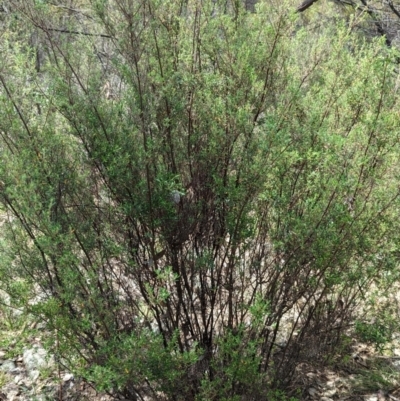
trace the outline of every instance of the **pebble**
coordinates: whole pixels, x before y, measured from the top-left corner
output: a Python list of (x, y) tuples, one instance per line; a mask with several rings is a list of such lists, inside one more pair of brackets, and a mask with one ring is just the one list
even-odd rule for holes
[(325, 383), (325, 385), (326, 387), (331, 388), (335, 388), (336, 386), (336, 382), (333, 380), (331, 380)]
[(337, 390), (338, 389), (334, 388), (326, 391), (324, 391), (324, 396), (329, 397), (330, 397), (336, 394)]
[(313, 397), (314, 396), (318, 395), (318, 390), (314, 388), (310, 387), (308, 390), (309, 395)]
[(63, 377), (63, 379), (62, 377), (63, 382), (67, 382), (74, 379), (74, 375), (70, 373), (66, 373)]

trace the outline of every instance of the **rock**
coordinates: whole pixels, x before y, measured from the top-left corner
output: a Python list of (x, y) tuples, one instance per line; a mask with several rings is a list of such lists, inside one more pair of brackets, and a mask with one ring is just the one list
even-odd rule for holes
[(333, 399), (331, 398), (326, 397), (322, 397), (321, 396), (320, 401), (333, 401)]
[(70, 373), (66, 373), (63, 377), (62, 380), (63, 382), (67, 382), (72, 380), (74, 379), (74, 375)]
[(11, 373), (13, 375), (18, 375), (25, 372), (25, 370), (24, 369), (20, 367), (17, 367), (13, 369), (8, 373)]
[(51, 364), (47, 357), (47, 352), (43, 348), (39, 347), (33, 347), (33, 348), (25, 350), (23, 354), (23, 361), (28, 372), (36, 370), (47, 367)]
[(1, 350), (0, 351), (0, 360), (5, 358), (6, 354), (6, 352)]
[(21, 391), (17, 390), (15, 391), (11, 391), (7, 393), (7, 401), (15, 401), (19, 398), (20, 392)]
[(2, 387), (2, 391), (8, 393), (13, 391), (17, 391), (19, 390), (18, 386), (14, 383), (13, 382), (9, 382)]
[(325, 383), (325, 387), (330, 388), (335, 388), (336, 386), (336, 382), (333, 380), (331, 380)]
[(46, 401), (47, 397), (45, 395), (41, 394), (40, 395), (36, 395), (34, 399), (36, 401)]
[(9, 383), (2, 387), (2, 392), (7, 395), (7, 401), (14, 401), (18, 399), (20, 394), (20, 390), (18, 386), (14, 383)]
[(24, 376), (22, 375), (17, 375), (14, 379), (14, 383), (17, 384), (17, 385), (21, 383), (24, 378)]
[(393, 359), (392, 364), (397, 371), (400, 371), (400, 360), (394, 360)]
[(332, 388), (332, 389), (327, 390), (323, 392), (323, 395), (327, 397), (330, 397), (336, 394), (337, 391), (336, 388)]
[(313, 397), (317, 396), (318, 394), (318, 390), (312, 387), (311, 386), (308, 390), (309, 395)]
[(16, 365), (14, 361), (10, 360), (5, 360), (0, 367), (0, 370), (4, 372), (8, 372), (9, 373), (15, 369), (16, 369)]
[(11, 311), (12, 311), (12, 315), (17, 318), (18, 317), (22, 316), (24, 312), (23, 309), (17, 308), (12, 308)]
[(171, 202), (175, 204), (179, 204), (181, 199), (182, 193), (176, 190), (172, 190), (170, 194), (170, 198)]
[(30, 370), (28, 373), (29, 376), (32, 381), (36, 381), (39, 377), (40, 376), (40, 372), (37, 370)]
[(40, 322), (39, 324), (38, 322), (36, 326), (37, 330), (45, 330), (46, 328), (46, 323), (44, 322)]

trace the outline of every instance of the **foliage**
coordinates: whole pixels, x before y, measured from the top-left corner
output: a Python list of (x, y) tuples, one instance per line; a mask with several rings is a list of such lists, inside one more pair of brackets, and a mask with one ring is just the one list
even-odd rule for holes
[[(395, 89), (394, 54), (380, 39), (367, 44), (339, 22), (331, 22), (312, 37), (288, 3), (259, 2), (256, 13), (248, 13), (238, 2), (141, 0), (134, 2), (113, 0), (82, 2), (85, 12), (73, 12), (47, 2), (13, 2), (15, 14), (25, 25), (7, 26), (0, 50), (7, 53), (0, 66), (0, 198), (8, 217), (3, 224), (5, 238), (0, 271), (2, 288), (53, 333), (53, 349), (69, 367), (101, 389), (117, 392), (131, 399), (147, 396), (154, 399), (193, 400), (286, 399), (282, 391), (291, 381), (298, 363), (326, 359), (336, 351), (360, 301), (371, 284), (381, 285), (387, 277), (397, 277), (398, 212), (399, 100)], [(26, 39), (30, 28), (35, 41)]]
[(353, 377), (353, 388), (355, 392), (375, 392), (384, 390), (385, 393), (389, 393), (398, 388), (398, 372), (391, 362), (389, 357), (388, 359), (380, 359), (372, 360), (367, 368), (361, 368)]
[(379, 322), (369, 323), (358, 321), (356, 324), (356, 332), (360, 337), (362, 341), (372, 343), (377, 350), (383, 351), (385, 345), (389, 343), (392, 338), (392, 334), (388, 327), (386, 327), (383, 323)]

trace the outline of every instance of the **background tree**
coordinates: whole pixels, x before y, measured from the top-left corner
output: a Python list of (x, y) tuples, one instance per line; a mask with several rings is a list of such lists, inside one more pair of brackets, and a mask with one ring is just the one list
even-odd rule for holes
[[(318, 2), (319, 7), (316, 12), (325, 18), (331, 18), (333, 12), (347, 18), (350, 18), (352, 22), (352, 29), (356, 28), (361, 29), (365, 37), (370, 37), (381, 36), (385, 38), (386, 45), (390, 47), (393, 46), (399, 48), (400, 40), (398, 33), (400, 25), (400, 2), (391, 0), (381, 2), (370, 0), (336, 0), (331, 2)], [(317, 3), (318, 0), (306, 0), (297, 7), (297, 12), (303, 12), (309, 9), (312, 5)], [(367, 17), (366, 19), (360, 19), (363, 15)]]

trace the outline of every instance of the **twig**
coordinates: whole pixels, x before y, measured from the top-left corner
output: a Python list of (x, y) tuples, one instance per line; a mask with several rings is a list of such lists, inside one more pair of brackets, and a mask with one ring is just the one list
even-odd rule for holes
[(91, 36), (96, 36), (106, 38), (112, 38), (112, 36), (105, 34), (100, 34), (88, 33), (80, 31), (73, 31), (65, 29), (51, 28), (46, 28), (43, 28), (44, 30), (60, 32), (60, 33), (64, 33), (80, 35)]
[(59, 346), (59, 334), (57, 329), (56, 331), (56, 355), (57, 371), (59, 383), (59, 401), (63, 401), (63, 383), (61, 379), (60, 359)]

